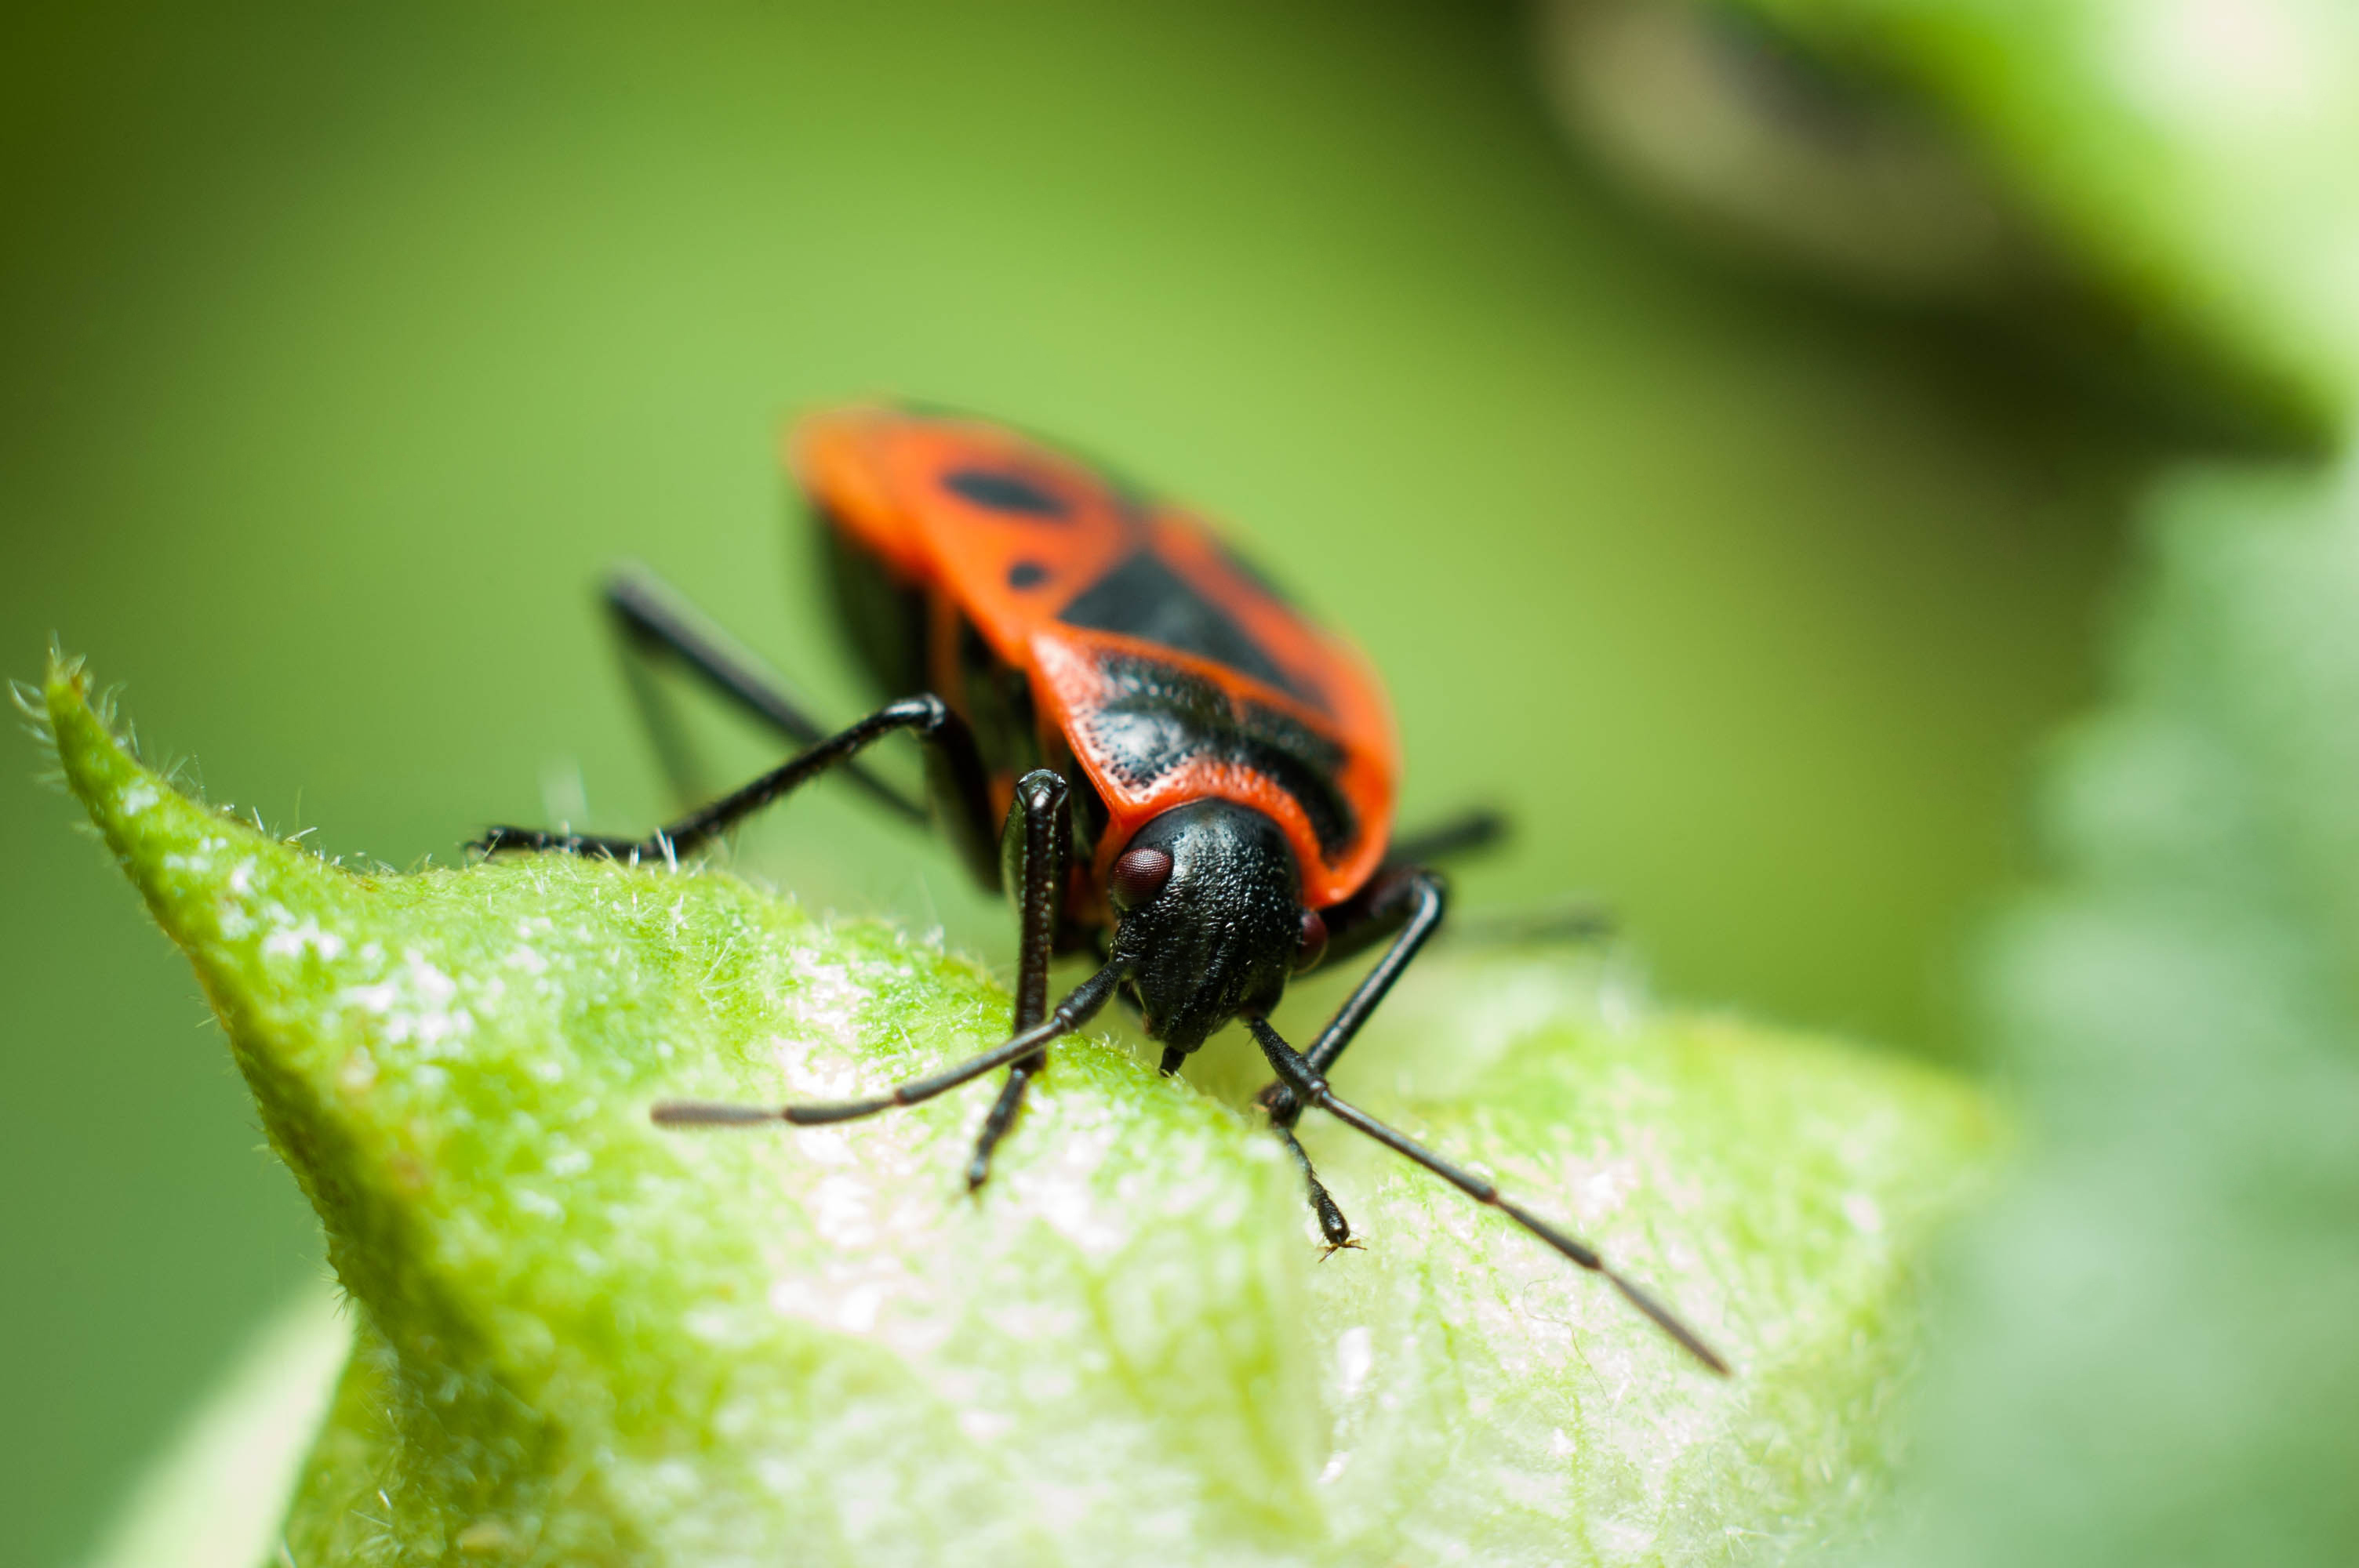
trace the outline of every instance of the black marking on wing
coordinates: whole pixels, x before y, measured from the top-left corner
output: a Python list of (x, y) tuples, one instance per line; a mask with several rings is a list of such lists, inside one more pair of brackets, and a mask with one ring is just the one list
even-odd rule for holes
[(1128, 654), (1106, 654), (1099, 660), (1106, 697), (1081, 721), (1111, 771), (1126, 786), (1142, 789), (1194, 759), (1208, 757), (1264, 773), (1301, 805), (1324, 859), (1332, 864), (1352, 849), (1360, 835), (1356, 816), (1335, 782), (1346, 760), (1343, 747), (1288, 714), (1259, 702), (1236, 703), (1212, 681), (1174, 666)]
[(1204, 658), (1270, 685), (1303, 701), (1324, 708), (1324, 700), (1282, 670), (1244, 629), (1149, 551), (1136, 551), (1070, 602), (1059, 617), (1068, 625), (1124, 634)]
[(994, 469), (967, 467), (950, 470), (941, 478), (943, 489), (970, 503), (995, 512), (1039, 521), (1064, 522), (1071, 514), (1071, 506), (1065, 498), (1019, 474)]

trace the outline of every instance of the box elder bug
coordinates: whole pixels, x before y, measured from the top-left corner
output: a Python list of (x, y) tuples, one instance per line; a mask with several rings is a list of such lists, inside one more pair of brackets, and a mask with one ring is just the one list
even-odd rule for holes
[[(1501, 824), (1485, 813), (1408, 838), (1391, 831), (1398, 763), (1389, 704), (1359, 652), (1304, 617), (1198, 519), (1022, 435), (971, 418), (871, 406), (810, 417), (796, 432), (789, 458), (813, 503), (842, 631), (894, 701), (834, 733), (649, 577), (631, 572), (609, 584), (608, 603), (634, 642), (683, 664), (802, 749), (793, 759), (641, 840), (498, 827), (480, 847), (672, 859), (823, 773), (841, 771), (890, 811), (923, 823), (930, 810), (855, 760), (875, 741), (905, 730), (925, 743), (929, 805), (976, 879), (1015, 895), (1021, 935), (1012, 1038), (989, 1052), (870, 1098), (777, 1108), (667, 1102), (652, 1112), (666, 1126), (834, 1123), (921, 1102), (1004, 1066), (1007, 1081), (982, 1124), (966, 1180), (979, 1187), (1051, 1040), (1082, 1026), (1116, 995), (1136, 1009), (1169, 1074), (1229, 1022), (1244, 1020), (1277, 1076), (1259, 1101), (1300, 1171), (1330, 1247), (1349, 1244), (1352, 1231), (1293, 1131), (1303, 1110), (1314, 1106), (1494, 1207), (1619, 1292), (1713, 1372), (1729, 1368), (1680, 1318), (1587, 1247), (1468, 1172), (1337, 1097), (1326, 1075), (1444, 917), (1445, 886), (1428, 862), (1495, 838)], [(1267, 1021), (1293, 973), (1383, 944), (1383, 953), (1307, 1051), (1288, 1044)], [(1052, 957), (1090, 953), (1099, 967), (1051, 1009), (1046, 992)]]

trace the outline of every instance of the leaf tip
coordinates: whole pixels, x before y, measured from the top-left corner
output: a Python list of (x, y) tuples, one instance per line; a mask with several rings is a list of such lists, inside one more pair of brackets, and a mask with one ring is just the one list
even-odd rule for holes
[[(171, 938), (194, 957), (210, 942), (267, 899), (303, 901), (321, 890), (312, 874), (329, 870), (315, 853), (238, 816), (183, 792), (177, 781), (182, 770), (157, 771), (140, 760), (136, 734), (115, 721), (114, 692), (94, 687), (83, 661), (53, 646), (45, 680), (37, 693), (21, 685), (16, 693), (19, 705), (30, 710), (42, 742), (54, 759), (56, 774), (86, 810), (89, 821)], [(253, 861), (247, 872), (233, 874), (245, 858)]]
[(38, 741), (54, 761), (56, 774), (83, 806), (118, 855), (129, 854), (128, 834), (134, 820), (166, 796), (183, 798), (138, 762), (133, 739), (116, 731), (114, 691), (94, 689), (83, 658), (67, 654), (53, 642), (40, 691), (16, 684), (16, 701), (33, 721)]

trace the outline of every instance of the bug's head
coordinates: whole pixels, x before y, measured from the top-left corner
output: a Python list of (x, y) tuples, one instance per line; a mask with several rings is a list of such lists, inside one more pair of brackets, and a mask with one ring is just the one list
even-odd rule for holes
[(1324, 926), (1299, 902), (1300, 877), (1291, 846), (1277, 823), (1250, 807), (1214, 799), (1177, 807), (1150, 820), (1134, 835), (1109, 873), (1108, 894), (1118, 914), (1113, 954), (1127, 968), (1126, 989), (1142, 1011), (1147, 1033), (1164, 1043), (1166, 1072), (1236, 1016), (1267, 1011), (1282, 997), (1288, 977), (1323, 945)]

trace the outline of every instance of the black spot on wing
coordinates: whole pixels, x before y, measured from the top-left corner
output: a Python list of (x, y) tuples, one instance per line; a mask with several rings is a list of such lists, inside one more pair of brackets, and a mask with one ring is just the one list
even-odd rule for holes
[(1019, 589), (1026, 589), (1036, 587), (1048, 579), (1050, 574), (1048, 568), (1036, 560), (1017, 560), (1007, 569), (1006, 581), (1010, 587)]
[(1314, 706), (1325, 706), (1319, 693), (1308, 690), (1283, 671), (1234, 619), (1205, 598), (1148, 550), (1134, 553), (1067, 605), (1059, 618), (1069, 625), (1125, 634), (1209, 660), (1268, 684)]
[(1358, 840), (1356, 816), (1335, 782), (1346, 758), (1342, 745), (1283, 712), (1256, 702), (1235, 705), (1217, 685), (1196, 675), (1155, 661), (1110, 654), (1099, 661), (1107, 693), (1103, 703), (1082, 720), (1114, 777), (1132, 788), (1146, 787), (1194, 759), (1208, 757), (1262, 773), (1275, 782), (1302, 806), (1324, 859), (1333, 863)]
[(995, 469), (967, 467), (950, 470), (940, 479), (944, 490), (970, 503), (993, 511), (1025, 518), (1060, 522), (1069, 517), (1071, 508), (1065, 498), (1020, 474)]

